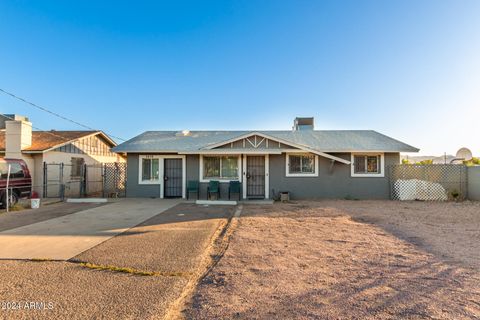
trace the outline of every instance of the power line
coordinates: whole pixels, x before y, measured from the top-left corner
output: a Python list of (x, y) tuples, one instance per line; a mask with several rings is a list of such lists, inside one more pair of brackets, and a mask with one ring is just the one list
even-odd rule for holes
[[(0, 91), (7, 95), (8, 95), (27, 104), (32, 106), (38, 109), (48, 113), (61, 119), (72, 123), (87, 129), (95, 131), (100, 131), (98, 130), (93, 128), (66, 117), (59, 114), (55, 112), (49, 110), (45, 108), (27, 100), (14, 94), (4, 90), (0, 87)], [(126, 139), (121, 138), (107, 133), (108, 132), (104, 132), (110, 136), (117, 139), (124, 141), (126, 141)]]
[[(56, 134), (52, 131), (42, 130), (42, 129), (35, 126), (34, 127), (31, 123), (27, 125), (34, 129), (38, 130), (42, 132), (44, 132), (61, 139), (63, 141), (68, 141), (68, 138), (66, 138), (62, 136)], [(15, 121), (15, 118), (9, 117), (8, 115), (4, 114), (1, 115), (1, 116), (9, 119)]]

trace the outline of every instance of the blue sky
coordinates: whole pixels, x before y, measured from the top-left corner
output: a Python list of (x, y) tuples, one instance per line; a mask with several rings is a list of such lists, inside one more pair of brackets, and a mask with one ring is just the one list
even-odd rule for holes
[[(294, 116), (315, 116), (317, 129), (374, 129), (421, 148), (421, 154), (453, 153), (464, 145), (480, 155), (480, 141), (477, 128), (480, 114), (480, 1), (298, 1), (174, 1), (170, 2), (114, 1), (0, 1), (0, 87), (90, 126), (127, 139), (146, 130), (197, 129), (290, 129)], [(37, 127), (44, 129), (81, 129), (0, 94), (0, 112), (26, 114)]]

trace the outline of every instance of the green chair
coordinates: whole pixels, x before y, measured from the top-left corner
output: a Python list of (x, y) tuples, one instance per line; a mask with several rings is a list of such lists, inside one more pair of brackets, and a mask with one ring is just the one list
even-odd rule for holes
[(217, 201), (220, 197), (220, 185), (219, 181), (213, 180), (211, 180), (207, 188), (207, 198), (208, 200), (211, 199), (211, 195), (213, 194), (217, 194)]
[(229, 188), (229, 199), (231, 198), (231, 194), (238, 194), (238, 198), (239, 202), (241, 199), (241, 195), (240, 197), (241, 191), (241, 183), (238, 181), (230, 181)]
[(193, 192), (197, 194), (197, 199), (199, 199), (199, 181), (191, 180), (189, 180), (187, 186), (187, 199), (189, 199), (189, 196), (190, 192)]

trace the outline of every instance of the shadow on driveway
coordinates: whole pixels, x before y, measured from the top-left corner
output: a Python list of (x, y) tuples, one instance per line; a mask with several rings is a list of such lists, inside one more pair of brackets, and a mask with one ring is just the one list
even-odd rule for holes
[(126, 231), (76, 256), (71, 260), (82, 261), (102, 265), (111, 265), (132, 268), (145, 271), (164, 272), (192, 272), (198, 265), (201, 257), (216, 231), (231, 218), (236, 207), (228, 206), (203, 206), (187, 203), (182, 203), (165, 211)]
[(3, 231), (28, 225), (39, 222), (75, 213), (81, 211), (97, 207), (106, 204), (84, 203), (56, 203), (40, 207), (37, 209), (26, 209), (28, 210), (6, 212), (0, 214), (0, 232)]

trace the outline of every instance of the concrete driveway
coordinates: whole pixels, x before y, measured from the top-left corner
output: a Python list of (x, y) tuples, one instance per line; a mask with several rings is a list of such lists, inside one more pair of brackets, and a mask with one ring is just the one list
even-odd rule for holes
[(178, 204), (182, 200), (172, 199), (122, 199), (112, 203), (40, 222), (0, 232), (0, 259), (40, 259), (67, 260), (109, 239)]
[[(210, 266), (212, 257), (217, 255), (222, 251), (214, 246), (222, 241), (221, 236), (236, 208), (231, 206), (201, 206), (190, 203), (182, 203), (171, 208), (146, 220), (136, 226), (85, 251), (68, 261), (0, 260), (0, 292), (2, 301), (41, 301), (52, 304), (53, 308), (45, 310), (0, 310), (0, 319), (176, 319), (181, 305), (176, 303), (191, 290), (201, 274)], [(160, 204), (164, 209), (168, 202), (156, 200), (144, 199), (102, 206), (112, 212), (130, 211), (128, 217), (145, 212), (160, 212)], [(111, 233), (112, 228), (110, 224), (99, 233)], [(138, 275), (141, 271), (154, 272), (156, 275)], [(108, 270), (100, 270), (92, 266), (104, 267)], [(123, 272), (113, 269), (122, 268)], [(90, 218), (95, 218), (91, 213)]]

